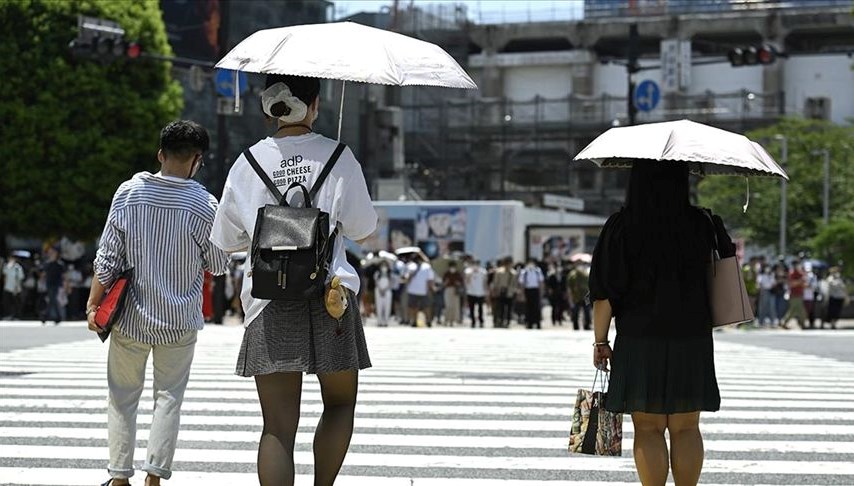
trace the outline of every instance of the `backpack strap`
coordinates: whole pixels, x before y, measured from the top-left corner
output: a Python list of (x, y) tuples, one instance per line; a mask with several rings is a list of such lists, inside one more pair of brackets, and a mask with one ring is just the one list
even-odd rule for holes
[(346, 146), (345, 144), (339, 142), (339, 143), (320, 173), (314, 184), (308, 193), (309, 200), (313, 200), (336, 163)]
[(279, 202), (283, 200), (284, 196), (278, 189), (274, 183), (267, 175), (254, 157), (249, 149), (246, 149), (243, 153), (244, 156), (260, 178)]

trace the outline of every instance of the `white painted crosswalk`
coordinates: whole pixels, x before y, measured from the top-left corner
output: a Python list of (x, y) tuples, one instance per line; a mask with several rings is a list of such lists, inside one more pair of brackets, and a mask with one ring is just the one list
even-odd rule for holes
[[(565, 448), (576, 389), (591, 386), (590, 334), (561, 330), (448, 329), (368, 328), (367, 334), (374, 367), (361, 373), (356, 429), (339, 481), (339, 485), (418, 486), (452, 485), (553, 486), (638, 484), (631, 455), (633, 428), (628, 417), (624, 424), (623, 458), (608, 458), (568, 455)], [(854, 484), (854, 363), (720, 341), (716, 345), (722, 411), (703, 415), (706, 456), (702, 484), (799, 485)], [(0, 353), (0, 485), (94, 485), (106, 479), (106, 345), (94, 339)], [(183, 411), (172, 483), (183, 485), (257, 485), (254, 471), (261, 420), (253, 381), (232, 375), (242, 330), (211, 326), (201, 333)], [(322, 409), (318, 383), (312, 378), (305, 379), (295, 458), (299, 484), (311, 484), (313, 431)], [(143, 458), (151, 417), (151, 394), (145, 391), (140, 406), (137, 459)]]

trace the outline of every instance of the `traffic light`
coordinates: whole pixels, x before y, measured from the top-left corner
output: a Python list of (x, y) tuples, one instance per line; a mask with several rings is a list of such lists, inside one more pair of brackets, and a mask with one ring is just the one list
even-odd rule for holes
[(105, 63), (123, 59), (137, 59), (143, 51), (138, 43), (124, 39), (125, 31), (116, 23), (109, 20), (83, 16), (78, 16), (78, 37), (69, 43), (69, 48), (73, 57), (86, 58), (100, 61)]
[(775, 62), (778, 54), (775, 48), (767, 43), (759, 46), (736, 47), (730, 50), (727, 57), (730, 63), (733, 67), (760, 65), (767, 65)]

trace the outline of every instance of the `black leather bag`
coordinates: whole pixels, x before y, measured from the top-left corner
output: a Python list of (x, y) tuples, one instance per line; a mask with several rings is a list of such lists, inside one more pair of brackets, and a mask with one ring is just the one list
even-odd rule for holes
[[(333, 255), (334, 242), (337, 235), (337, 228), (330, 233), (330, 214), (312, 206), (312, 201), (346, 146), (340, 142), (310, 190), (300, 183), (294, 182), (282, 194), (263, 170), (249, 150), (244, 151), (244, 156), (280, 204), (268, 204), (259, 208), (252, 239), (251, 270), (252, 287), (251, 294), (255, 298), (271, 300), (303, 300), (310, 298), (322, 297)], [(304, 207), (292, 207), (287, 203), (286, 196), (294, 188), (303, 192)]]

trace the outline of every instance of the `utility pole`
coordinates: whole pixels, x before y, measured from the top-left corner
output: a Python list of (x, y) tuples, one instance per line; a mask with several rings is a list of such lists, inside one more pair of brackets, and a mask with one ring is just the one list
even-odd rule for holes
[(830, 186), (830, 154), (829, 150), (825, 148), (826, 149), (815, 150), (811, 151), (813, 155), (817, 155), (821, 154), (823, 157), (823, 211), (823, 222), (826, 226), (829, 222), (829, 208)]
[(637, 109), (634, 102), (634, 97), (636, 85), (635, 80), (635, 73), (639, 72), (640, 68), (638, 64), (639, 37), (637, 24), (634, 23), (629, 25), (629, 34), (627, 48), (627, 59), (628, 89), (627, 103), (628, 123), (630, 126), (635, 124)]
[[(213, 164), (213, 168), (211, 176), (213, 193), (217, 198), (221, 198), (227, 172), (228, 159), (228, 134), (226, 116), (223, 112), (217, 114), (217, 140), (216, 159)], [(225, 284), (225, 275), (214, 276), (213, 297), (213, 306), (214, 314), (211, 321), (215, 324), (222, 324), (226, 307)], [(221, 21), (218, 33), (219, 58), (222, 58), (229, 50), (229, 20), (230, 0), (223, 0), (220, 4)], [(233, 89), (238, 90), (237, 85)]]
[[(779, 252), (784, 258), (786, 254), (786, 236), (787, 214), (787, 183), (786, 179), (781, 179), (781, 190), (779, 234)], [(778, 134), (773, 137), (781, 142), (781, 164), (784, 169), (787, 165), (788, 151), (786, 135)]]

